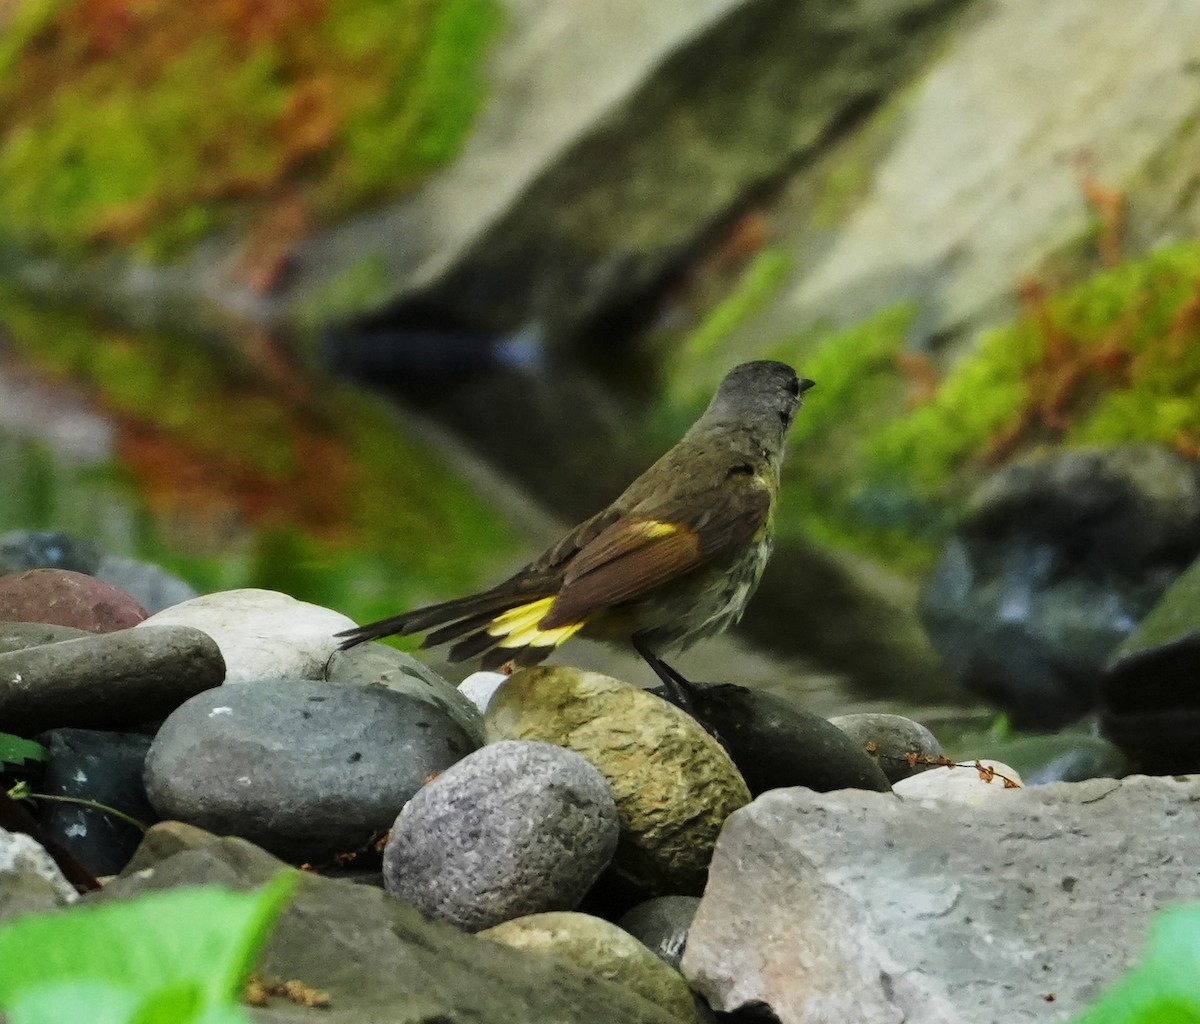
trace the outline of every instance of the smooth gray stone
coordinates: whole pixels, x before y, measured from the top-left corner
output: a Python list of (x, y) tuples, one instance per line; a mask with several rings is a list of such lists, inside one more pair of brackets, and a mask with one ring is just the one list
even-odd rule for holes
[(614, 856), (619, 832), (617, 809), (606, 779), (582, 754), (548, 743), (508, 740), (486, 746), (452, 767), (417, 793), (396, 820), (384, 854), (384, 876), (388, 891), (430, 914), (472, 931), (483, 929), (523, 915), (575, 908)]
[(286, 858), (315, 861), (359, 850), (390, 827), (400, 809), (434, 773), (443, 771), (474, 749), (474, 737), (429, 702), (379, 686), (357, 686), (317, 681), (272, 679), (222, 687), (192, 698), (168, 718), (159, 731), (146, 759), (146, 790), (158, 813), (223, 834), (240, 835)]
[(327, 664), (325, 677), (331, 682), (359, 685), (380, 684), (396, 692), (405, 693), (435, 705), (443, 712), (450, 715), (462, 728), (475, 738), (475, 746), (483, 745), (483, 714), (474, 703), (435, 671), (411, 655), (383, 644), (369, 643), (333, 653)]
[[(904, 716), (882, 713), (860, 713), (834, 717), (829, 722), (851, 737), (869, 757), (877, 763), (890, 782), (894, 783), (925, 770), (934, 765), (944, 752), (936, 737), (923, 725)], [(909, 755), (915, 755), (916, 763), (910, 763)]]
[(618, 923), (620, 927), (634, 936), (671, 967), (678, 969), (686, 945), (688, 933), (701, 899), (693, 896), (663, 896), (650, 899), (636, 906), (623, 915)]
[[(1015, 789), (998, 788), (984, 800), (910, 800), (857, 791), (818, 794), (799, 788), (768, 793), (730, 818), (718, 842), (706, 891), (690, 931), (681, 969), (693, 986), (721, 1013), (753, 1007), (779, 1021), (920, 1022), (924, 1024), (1072, 1021), (1142, 953), (1148, 916), (1165, 905), (1200, 900), (1200, 875), (1195, 866), (1195, 836), (1200, 833), (1200, 778), (1131, 777)], [(953, 941), (928, 943), (931, 929)], [(907, 781), (920, 782), (940, 774), (930, 771)]]
[[(679, 1024), (678, 1019), (636, 994), (566, 962), (486, 942), (422, 915), (418, 910), (378, 889), (301, 871), (295, 893), (272, 931), (255, 968), (265, 977), (300, 980), (329, 995), (329, 1008), (315, 1009), (273, 999), (269, 1007), (247, 1009), (251, 1018), (263, 1024), (564, 1024)], [(287, 866), (241, 838), (219, 838), (173, 821), (155, 826), (124, 873), (92, 898), (98, 902), (130, 899), (144, 893), (208, 884), (229, 886), (242, 891), (259, 888)]]
[(28, 735), (59, 727), (115, 729), (130, 728), (166, 716), (191, 696), (222, 684), (226, 668), (216, 644), (207, 634), (189, 627), (147, 627), (90, 635), (0, 654), (0, 721), (6, 731)]
[(65, 640), (97, 636), (91, 631), (48, 623), (35, 623), (2, 621), (0, 625), (0, 653), (17, 651)]

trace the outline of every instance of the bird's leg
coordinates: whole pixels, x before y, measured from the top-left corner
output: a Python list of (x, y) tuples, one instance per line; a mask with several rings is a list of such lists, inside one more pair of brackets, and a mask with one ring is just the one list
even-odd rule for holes
[(636, 635), (631, 638), (636, 651), (656, 674), (664, 685), (666, 699), (700, 722), (692, 698), (694, 685), (676, 670), (667, 664), (652, 651), (642, 638)]

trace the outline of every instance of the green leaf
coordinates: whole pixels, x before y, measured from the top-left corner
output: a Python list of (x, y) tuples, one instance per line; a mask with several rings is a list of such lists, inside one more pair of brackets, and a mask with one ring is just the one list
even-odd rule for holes
[(0, 764), (19, 766), (28, 761), (45, 761), (47, 754), (46, 748), (39, 744), (10, 734), (0, 732)]
[[(0, 930), (0, 1008), (8, 1011), (14, 1024), (68, 1023), (75, 1021), (135, 1024), (236, 1024), (246, 1017), (226, 1012), (237, 1008), (243, 982), (298, 880), (296, 872), (284, 872), (255, 893), (241, 893), (218, 887), (183, 889), (147, 895), (129, 902), (80, 907), (50, 915), (19, 918)], [(89, 1007), (86, 1013), (74, 1014), (81, 1000)]]
[(1072, 1024), (1200, 1024), (1200, 988), (1196, 980), (1200, 975), (1200, 906), (1182, 906), (1159, 913), (1152, 920), (1148, 945), (1143, 959), (1108, 989), (1092, 1006), (1073, 1019)]

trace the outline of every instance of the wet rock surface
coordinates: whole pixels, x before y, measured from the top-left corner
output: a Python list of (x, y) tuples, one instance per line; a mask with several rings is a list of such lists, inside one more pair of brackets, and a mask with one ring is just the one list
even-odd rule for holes
[(728, 813), (750, 801), (748, 788), (727, 754), (693, 718), (651, 694), (606, 676), (560, 666), (524, 670), (513, 675), (494, 695), (485, 716), (486, 739), (529, 739), (555, 743), (580, 753), (599, 769), (611, 786), (620, 818), (621, 836), (612, 870), (628, 885), (647, 896), (666, 894), (697, 894), (702, 889), (712, 846)]

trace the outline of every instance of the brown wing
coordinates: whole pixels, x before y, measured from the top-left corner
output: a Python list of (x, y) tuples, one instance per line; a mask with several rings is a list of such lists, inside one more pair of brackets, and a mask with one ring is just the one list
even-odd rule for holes
[(686, 510), (678, 505), (665, 505), (652, 513), (643, 509), (618, 519), (585, 544), (567, 566), (557, 600), (539, 625), (545, 630), (573, 622), (594, 610), (629, 601), (684, 574), (748, 541), (766, 521), (770, 507), (770, 493), (763, 483), (751, 476), (729, 481), (734, 487), (706, 495), (694, 495)]

